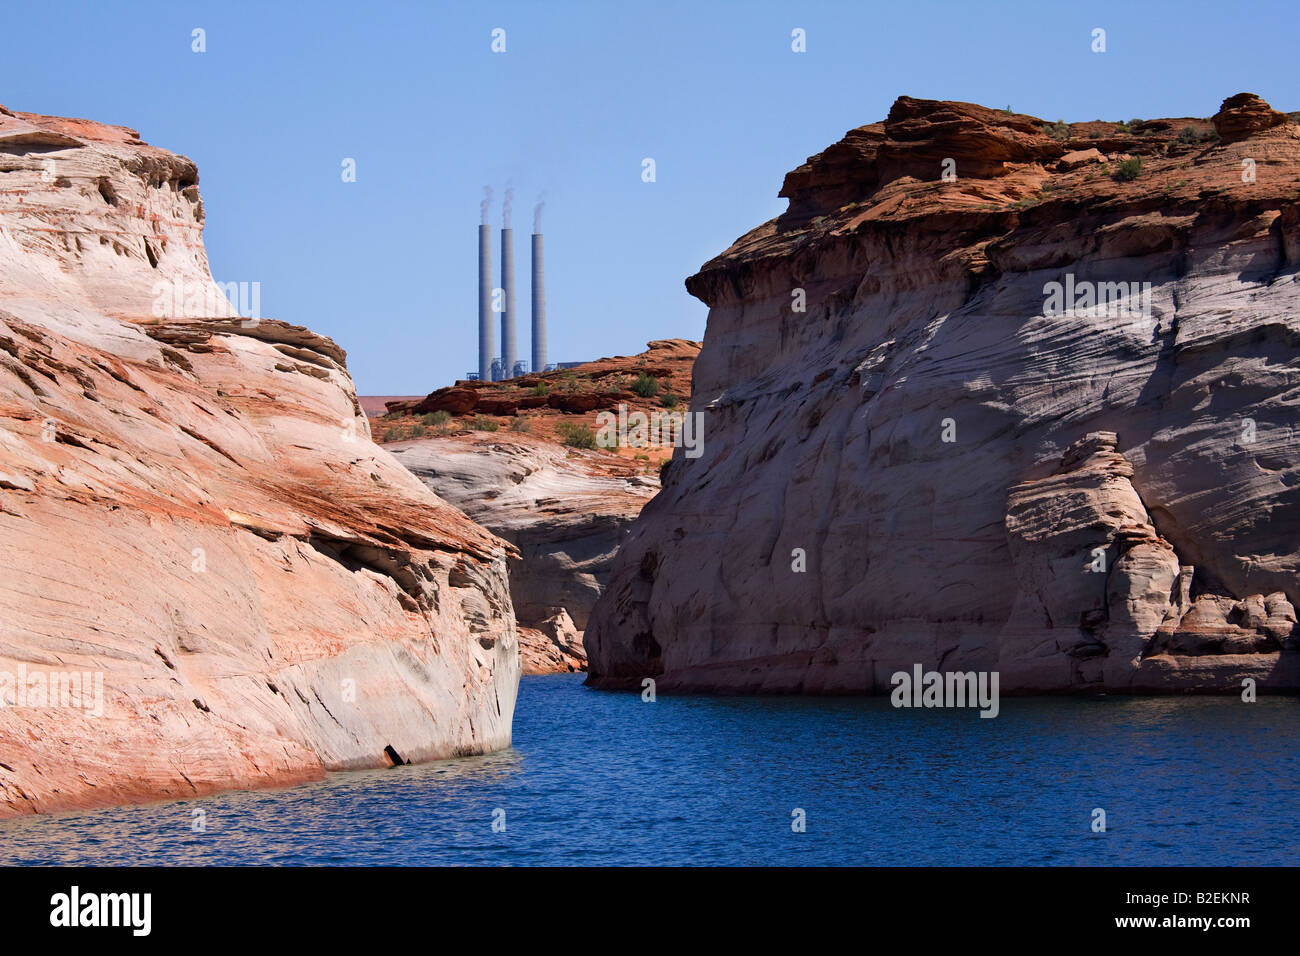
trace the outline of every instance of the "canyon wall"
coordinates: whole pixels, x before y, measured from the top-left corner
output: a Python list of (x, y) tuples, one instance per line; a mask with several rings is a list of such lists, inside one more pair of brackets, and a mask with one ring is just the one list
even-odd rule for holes
[(501, 553), (512, 549), (433, 494), (371, 440), (340, 347), (304, 328), (239, 315), (212, 281), (201, 237), (204, 214), (192, 161), (143, 144), (132, 130), (0, 109), (0, 705), (0, 815), (189, 796), (225, 789), (285, 784), (319, 778), (326, 769), (368, 768), (508, 747), (519, 669), (514, 618)]
[(998, 670), (1003, 692), (1239, 692), (1248, 677), (1263, 691), (1300, 689), (1295, 607), (1300, 595), (1300, 279), (1300, 129), (1253, 94), (1237, 95), (1214, 117), (1066, 125), (968, 104), (899, 98), (885, 121), (856, 129), (785, 177), (788, 212), (745, 235), (686, 283), (711, 308), (689, 407), (704, 416), (703, 457), (673, 456), (661, 491), (635, 522), (586, 631), (591, 685), (620, 689), (655, 677), (661, 690), (820, 693), (887, 692), (898, 669)]
[(517, 548), (517, 554), (506, 559), (512, 599), (518, 621), (530, 631), (522, 635), (525, 671), (580, 670), (586, 666), (581, 639), (592, 606), (606, 586), (612, 561), (638, 512), (658, 491), (658, 479), (615, 467), (604, 453), (571, 449), (553, 442), (524, 435), (501, 438), (489, 433), (472, 433), (462, 436), (420, 439), (391, 445), (392, 455), (442, 497)]

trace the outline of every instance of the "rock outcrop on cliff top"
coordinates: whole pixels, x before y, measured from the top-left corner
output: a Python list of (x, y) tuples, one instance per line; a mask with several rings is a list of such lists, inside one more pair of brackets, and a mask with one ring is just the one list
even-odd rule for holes
[(704, 415), (703, 457), (674, 456), (661, 493), (636, 521), (585, 633), (593, 685), (632, 688), (655, 676), (661, 689), (784, 692), (883, 692), (898, 669), (998, 670), (1003, 692), (1239, 692), (1248, 677), (1263, 691), (1300, 689), (1295, 606), (1300, 597), (1300, 277), (1300, 129), (1257, 97), (1241, 93), (1211, 118), (1061, 125), (968, 104), (900, 98), (885, 121), (857, 129), (785, 177), (788, 212), (748, 233), (686, 283), (711, 308), (690, 408)]
[(212, 281), (201, 239), (204, 214), (192, 161), (146, 145), (127, 128), (0, 110), (0, 608), (0, 815), (195, 795), (222, 789), (282, 784), (317, 778), (327, 769), (372, 767), (496, 749), (508, 745), (520, 663), (506, 576), (494, 556), (506, 545), (434, 495), (370, 440), (340, 348), (327, 338), (278, 321), (241, 319)]

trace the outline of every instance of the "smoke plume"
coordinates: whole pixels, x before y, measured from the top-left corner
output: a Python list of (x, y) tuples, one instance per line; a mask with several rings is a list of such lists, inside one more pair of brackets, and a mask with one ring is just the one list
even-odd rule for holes
[(503, 228), (507, 229), (511, 228), (511, 207), (514, 189), (512, 187), (507, 186), (504, 196), (503, 205)]
[(484, 197), (480, 203), (481, 225), (488, 225), (488, 211), (492, 198), (492, 190), (490, 186), (484, 186)]

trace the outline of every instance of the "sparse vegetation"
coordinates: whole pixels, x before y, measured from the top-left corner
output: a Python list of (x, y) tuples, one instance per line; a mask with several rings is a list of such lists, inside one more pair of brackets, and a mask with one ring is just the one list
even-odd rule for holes
[(509, 428), (512, 432), (525, 433), (531, 432), (531, 424), (526, 418), (515, 417), (510, 422)]
[(665, 392), (660, 399), (661, 406), (668, 409), (673, 409), (679, 404), (679, 400), (678, 396), (671, 392)]
[(469, 423), (469, 427), (473, 430), (487, 432), (495, 432), (499, 430), (499, 425), (495, 420), (484, 415), (478, 415)]
[(1054, 124), (1048, 124), (1043, 127), (1044, 131), (1050, 136), (1055, 139), (1064, 141), (1070, 138), (1070, 125), (1065, 123), (1063, 120), (1059, 120)]
[(550, 387), (548, 383), (544, 381), (539, 381), (530, 390), (532, 395), (537, 396), (544, 396), (548, 395), (550, 391)]
[(1177, 142), (1184, 144), (1191, 144), (1214, 141), (1218, 139), (1218, 134), (1216, 130), (1210, 129), (1200, 130), (1191, 126), (1186, 126), (1180, 132), (1177, 137)]
[(650, 398), (658, 394), (660, 390), (660, 386), (658, 380), (652, 376), (647, 375), (644, 372), (639, 374), (635, 380), (631, 383), (630, 388), (634, 393), (643, 398)]
[(585, 449), (593, 449), (597, 448), (596, 436), (590, 427), (581, 422), (560, 421), (557, 425), (557, 432), (565, 445), (576, 448)]
[(437, 427), (441, 427), (447, 423), (451, 417), (450, 413), (444, 410), (438, 410), (438, 411), (427, 413), (422, 417), (423, 424), (427, 426)]
[(1112, 174), (1112, 178), (1117, 181), (1124, 182), (1129, 182), (1136, 179), (1140, 173), (1142, 166), (1142, 160), (1138, 157), (1133, 157), (1120, 162)]

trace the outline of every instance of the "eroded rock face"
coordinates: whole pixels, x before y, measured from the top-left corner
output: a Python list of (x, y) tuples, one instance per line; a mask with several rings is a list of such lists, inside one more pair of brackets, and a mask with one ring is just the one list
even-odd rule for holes
[[(635, 522), (585, 634), (593, 685), (632, 688), (655, 676), (661, 689), (775, 692), (886, 692), (897, 669), (1000, 670), (1002, 692), (1183, 691), (1239, 693), (1246, 677), (1263, 689), (1300, 689), (1300, 666), (1291, 619), (1300, 591), (1300, 359), (1300, 132), (1293, 123), (1230, 123), (1213, 143), (1203, 119), (1064, 126), (978, 106), (901, 99), (886, 121), (854, 131), (786, 177), (790, 211), (748, 233), (686, 283), (711, 308), (690, 408), (705, 414), (703, 457), (674, 456), (662, 490)], [(1052, 302), (1051, 285), (1117, 300), (1098, 310), (1082, 295)], [(791, 311), (801, 289), (808, 312)]]
[[(319, 778), (326, 769), (365, 768), (507, 747), (519, 671), (515, 626), (504, 570), (493, 558), (506, 545), (437, 497), (370, 440), (340, 348), (325, 337), (278, 321), (242, 321), (213, 284), (201, 240), (202, 209), (193, 162), (142, 144), (130, 129), (0, 110), (0, 697), (0, 815), (176, 797)], [(71, 701), (16, 697), (19, 673), (99, 675), (101, 714), (89, 692)]]
[(539, 622), (535, 628), (519, 626), (519, 638), (524, 675), (548, 674), (585, 671), (587, 662), (581, 634), (564, 608), (555, 608), (552, 615)]
[[(525, 650), (525, 668), (533, 661), (552, 660), (555, 670), (569, 671), (574, 660), (586, 661), (580, 654), (551, 654), (551, 645), (581, 647), (581, 636), (591, 609), (607, 583), (610, 565), (634, 518), (658, 490), (658, 480), (618, 464), (621, 460), (598, 452), (581, 451), (525, 435), (504, 438), (488, 433), (411, 440), (389, 446), (395, 458), (438, 494), (518, 549), (507, 561), (513, 606), (520, 624), (530, 629), (521, 639), (532, 643)], [(577, 633), (573, 638), (557, 638), (553, 618), (562, 610)]]

